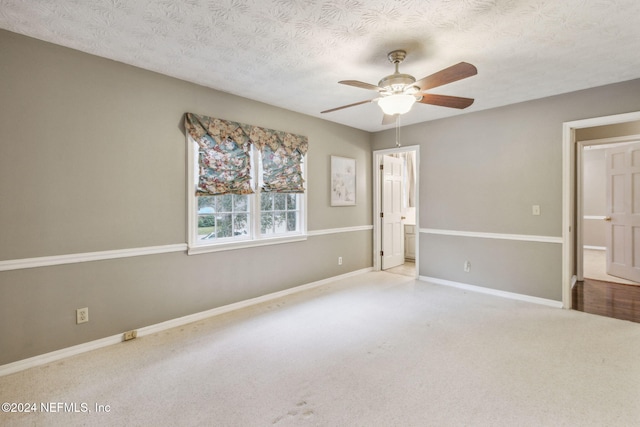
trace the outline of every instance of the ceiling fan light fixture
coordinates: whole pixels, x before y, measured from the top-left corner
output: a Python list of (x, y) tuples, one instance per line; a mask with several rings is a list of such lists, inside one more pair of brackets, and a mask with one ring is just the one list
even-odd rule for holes
[(411, 108), (416, 101), (416, 99), (413, 95), (403, 94), (396, 94), (383, 97), (378, 100), (378, 104), (382, 110), (386, 115), (397, 115), (404, 114), (410, 111)]

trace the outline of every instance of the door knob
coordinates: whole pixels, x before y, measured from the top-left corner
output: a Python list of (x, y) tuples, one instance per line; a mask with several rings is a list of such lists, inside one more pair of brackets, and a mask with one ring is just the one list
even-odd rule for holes
[(407, 218), (405, 216), (401, 216), (401, 220), (405, 220)]
[(612, 219), (612, 218), (607, 216), (607, 217), (604, 218), (605, 221), (611, 221)]

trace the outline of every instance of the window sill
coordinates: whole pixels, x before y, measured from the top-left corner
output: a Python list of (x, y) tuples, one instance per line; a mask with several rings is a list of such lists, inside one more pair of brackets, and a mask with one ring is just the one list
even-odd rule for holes
[(189, 246), (187, 253), (190, 255), (240, 249), (263, 246), (296, 242), (305, 241), (307, 240), (307, 234), (300, 234), (298, 235), (292, 235), (268, 238), (264, 238), (256, 240), (222, 243), (218, 243), (206, 245)]

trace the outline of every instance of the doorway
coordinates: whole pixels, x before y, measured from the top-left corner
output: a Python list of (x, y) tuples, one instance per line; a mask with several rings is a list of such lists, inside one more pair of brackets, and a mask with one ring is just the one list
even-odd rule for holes
[(374, 221), (373, 264), (376, 271), (384, 270), (388, 272), (405, 275), (418, 278), (419, 274), (418, 262), (419, 258), (419, 228), (418, 223), (419, 213), (418, 191), (419, 183), (419, 146), (411, 146), (382, 150), (378, 150), (373, 152), (373, 185), (374, 189), (373, 212)]
[(584, 129), (631, 123), (640, 121), (640, 112), (635, 112), (610, 116), (567, 122), (563, 123), (563, 211), (562, 236), (563, 240), (562, 257), (562, 291), (563, 307), (569, 309), (573, 308), (572, 297), (572, 291), (577, 283), (579, 278), (583, 278), (583, 254), (581, 249), (583, 245), (582, 224), (583, 220), (581, 203), (577, 202), (578, 198), (582, 163), (580, 159), (582, 153), (578, 146), (577, 132)]
[(577, 225), (578, 241), (576, 254), (577, 280), (590, 279), (606, 282), (633, 285), (640, 285), (640, 272), (638, 259), (633, 259), (640, 254), (640, 242), (633, 230), (638, 230), (640, 221), (640, 189), (637, 184), (640, 170), (640, 135), (628, 135), (577, 141), (578, 157)]

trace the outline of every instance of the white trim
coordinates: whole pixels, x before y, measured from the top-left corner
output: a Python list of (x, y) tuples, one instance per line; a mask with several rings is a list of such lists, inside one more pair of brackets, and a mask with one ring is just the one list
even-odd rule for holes
[(583, 249), (592, 250), (602, 251), (606, 251), (606, 247), (601, 246), (597, 246), (583, 245)]
[[(415, 189), (415, 207), (416, 229), (419, 229), (420, 207), (420, 202), (419, 198), (420, 192), (420, 145), (405, 146), (388, 149), (375, 150), (372, 157), (373, 167), (372, 165), (373, 201), (373, 217), (374, 221), (373, 228), (373, 267), (374, 271), (381, 271), (381, 254), (382, 244), (380, 214), (382, 205), (381, 198), (381, 193), (382, 189), (380, 183), (381, 179), (380, 166), (382, 163), (382, 156), (388, 154), (411, 152), (415, 152), (415, 159), (416, 163), (414, 168), (416, 176)], [(415, 255), (415, 259), (419, 260), (419, 239), (416, 239)], [(419, 262), (416, 265), (416, 278), (419, 274)]]
[[(566, 308), (572, 308), (571, 290), (573, 278), (575, 274), (573, 266), (575, 257), (581, 252), (577, 251), (574, 242), (574, 233), (576, 233), (576, 227), (580, 226), (580, 222), (574, 220), (576, 209), (576, 173), (578, 165), (576, 165), (576, 140), (575, 133), (577, 129), (630, 122), (640, 120), (640, 111), (614, 115), (567, 122), (563, 123), (562, 160), (563, 169), (562, 198), (562, 226), (563, 234), (562, 269), (562, 287), (563, 303)], [(595, 141), (583, 142), (583, 144), (591, 144)]]
[(131, 257), (176, 252), (183, 252), (187, 250), (187, 244), (174, 244), (170, 245), (137, 248), (113, 250), (96, 252), (73, 254), (20, 259), (0, 261), (0, 271), (4, 271), (67, 264)]
[(521, 294), (503, 291), (479, 286), (466, 284), (447, 280), (423, 276), (418, 277), (423, 281), (435, 284), (453, 287), (470, 291), (487, 294), (500, 297), (522, 301), (543, 305), (555, 308), (563, 308), (563, 302)]
[(278, 238), (263, 239), (259, 241), (235, 242), (227, 246), (218, 245), (210, 247), (202, 246), (189, 249), (187, 244), (176, 244), (160, 246), (125, 249), (42, 257), (8, 260), (0, 261), (0, 271), (5, 271), (32, 268), (96, 261), (177, 252), (186, 252), (194, 254), (268, 245), (301, 241), (307, 240), (307, 236), (315, 236), (360, 231), (373, 230), (373, 225), (359, 226), (310, 231), (307, 235), (285, 236)]
[[(629, 135), (627, 136), (614, 137), (590, 140), (575, 141), (576, 147), (575, 161), (576, 181), (575, 189), (576, 193), (576, 223), (575, 225), (576, 235), (575, 239), (577, 248), (583, 247), (584, 233), (584, 220), (605, 220), (607, 216), (591, 216), (583, 214), (584, 208), (584, 151), (587, 149), (607, 149), (626, 145), (630, 143), (637, 143), (640, 137), (640, 135)], [(578, 281), (584, 281), (584, 257), (582, 251), (576, 251), (574, 256), (577, 276)]]
[(374, 225), (366, 225), (364, 226), (360, 226), (346, 227), (330, 229), (318, 230), (313, 230), (308, 232), (308, 236), (315, 236), (333, 234), (351, 232), (372, 230)]
[[(363, 269), (302, 285), (281, 291), (227, 305), (148, 326), (137, 329), (137, 337), (141, 337), (202, 320), (215, 316), (266, 302), (329, 284), (335, 281), (370, 272), (372, 268)], [(124, 331), (122, 333), (70, 347), (10, 363), (0, 366), (0, 377), (38, 366), (54, 362), (69, 357), (122, 342)]]
[(529, 235), (511, 234), (480, 232), (450, 230), (434, 229), (419, 229), (420, 233), (431, 234), (467, 237), (508, 240), (536, 242), (560, 244), (563, 243), (562, 237)]
[(604, 149), (613, 148), (617, 146), (622, 146), (628, 143), (633, 142), (638, 142), (640, 139), (640, 134), (636, 134), (632, 135), (628, 135), (616, 137), (611, 137), (599, 139), (576, 141), (581, 144), (586, 148), (594, 150), (600, 149)]
[(210, 245), (204, 245), (189, 247), (188, 251), (188, 255), (200, 254), (248, 248), (287, 243), (298, 242), (307, 240), (307, 235), (291, 235), (250, 240), (238, 241), (226, 243), (218, 243)]

